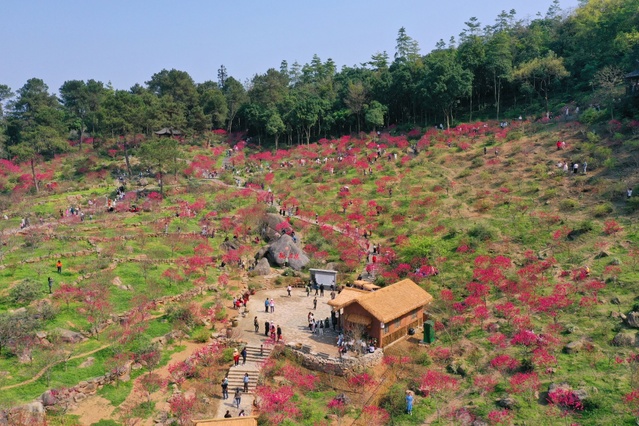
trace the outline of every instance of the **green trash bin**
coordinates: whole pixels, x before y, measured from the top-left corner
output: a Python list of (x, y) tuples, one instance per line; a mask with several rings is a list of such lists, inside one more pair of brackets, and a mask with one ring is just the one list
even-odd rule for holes
[(434, 342), (435, 338), (435, 333), (434, 322), (432, 321), (425, 321), (424, 324), (424, 330), (423, 343), (427, 343), (429, 344)]

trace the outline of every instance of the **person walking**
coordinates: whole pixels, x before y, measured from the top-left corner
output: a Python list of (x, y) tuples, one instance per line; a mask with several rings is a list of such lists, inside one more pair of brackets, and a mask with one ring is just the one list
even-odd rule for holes
[(248, 348), (244, 347), (241, 352), (242, 361), (242, 365), (245, 365), (247, 357), (247, 349)]
[(259, 331), (259, 325), (258, 318), (256, 315), (254, 318), (254, 325), (255, 333), (258, 333)]
[(269, 302), (270, 308), (270, 312), (273, 313), (274, 313), (275, 303), (273, 298), (271, 298)]
[(249, 390), (249, 380), (250, 380), (248, 372), (247, 374), (246, 372), (243, 378), (244, 392), (248, 392)]
[(292, 288), (290, 284), (288, 287), (287, 285), (287, 289), (288, 297), (291, 297), (291, 294)]
[(278, 324), (276, 329), (277, 339), (278, 343), (281, 339), (282, 335), (282, 330), (280, 326)]
[(221, 384), (222, 392), (222, 399), (228, 399), (228, 377), (225, 377), (222, 382)]
[(238, 387), (236, 390), (234, 397), (234, 402), (237, 408), (239, 409), (241, 402), (241, 389)]
[(314, 308), (312, 309), (316, 310), (317, 306), (317, 297), (314, 297), (313, 304)]
[(58, 260), (56, 264), (57, 270), (58, 273), (61, 274), (62, 268), (62, 264), (61, 260)]
[(269, 312), (270, 302), (268, 296), (265, 300), (264, 304), (265, 308), (265, 312), (267, 313)]
[(48, 281), (49, 294), (53, 293), (52, 292), (52, 289), (53, 281), (51, 277), (48, 277), (47, 281)]
[(309, 283), (305, 286), (307, 297), (311, 296), (310, 295), (311, 290), (310, 283)]
[(265, 336), (267, 336), (267, 338), (270, 330), (270, 323), (269, 321), (265, 321)]
[(239, 364), (240, 354), (236, 347), (233, 352), (233, 356), (234, 366), (238, 366)]

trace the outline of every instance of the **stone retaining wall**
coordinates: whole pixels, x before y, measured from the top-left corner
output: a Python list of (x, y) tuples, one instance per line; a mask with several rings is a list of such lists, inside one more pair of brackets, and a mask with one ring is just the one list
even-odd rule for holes
[(341, 358), (336, 358), (313, 352), (305, 353), (302, 349), (302, 345), (295, 343), (290, 343), (286, 345), (298, 362), (306, 368), (327, 373), (335, 374), (341, 376), (346, 376), (352, 374), (357, 374), (369, 369), (373, 368), (381, 363), (383, 358), (383, 351), (380, 347), (373, 353), (368, 353), (357, 357), (351, 356), (345, 356)]

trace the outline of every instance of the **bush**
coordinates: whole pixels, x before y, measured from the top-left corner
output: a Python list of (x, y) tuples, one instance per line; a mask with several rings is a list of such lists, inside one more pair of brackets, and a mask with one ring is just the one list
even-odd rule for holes
[(614, 208), (612, 203), (608, 202), (601, 204), (594, 207), (593, 211), (593, 215), (596, 217), (603, 217), (613, 212)]
[(594, 108), (588, 108), (580, 115), (579, 120), (582, 123), (588, 125), (592, 125), (596, 123), (604, 121), (607, 117), (607, 111), (598, 111)]
[(204, 343), (208, 342), (210, 335), (210, 333), (208, 329), (204, 328), (201, 328), (192, 333), (192, 337), (193, 341), (197, 343)]
[(196, 326), (199, 322), (198, 318), (195, 315), (189, 305), (170, 305), (166, 310), (165, 317), (172, 323), (183, 322), (186, 326), (191, 327)]
[(481, 241), (485, 241), (489, 240), (494, 239), (495, 235), (494, 231), (484, 225), (480, 224), (475, 226), (468, 231), (468, 237), (475, 238)]
[(17, 305), (26, 305), (37, 299), (41, 296), (43, 290), (39, 284), (34, 281), (30, 279), (25, 279), (19, 283), (14, 286), (9, 292), (9, 300), (12, 304)]
[(233, 361), (233, 357), (234, 349), (229, 347), (224, 349), (220, 358), (220, 364), (225, 364), (230, 362)]
[(561, 210), (564, 211), (570, 211), (574, 210), (578, 207), (579, 203), (576, 200), (572, 199), (564, 199), (560, 201), (559, 205)]
[(507, 142), (514, 141), (521, 139), (523, 137), (523, 133), (521, 131), (517, 130), (518, 131), (512, 131), (507, 134), (506, 140)]

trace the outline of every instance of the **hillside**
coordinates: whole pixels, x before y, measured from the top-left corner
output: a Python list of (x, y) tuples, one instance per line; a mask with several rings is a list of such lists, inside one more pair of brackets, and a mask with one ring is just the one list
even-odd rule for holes
[[(30, 165), (0, 160), (2, 197), (0, 289), (0, 404), (5, 408), (31, 401), (50, 388), (61, 393), (83, 381), (136, 364), (124, 380), (102, 386), (93, 397), (112, 407), (101, 424), (148, 424), (162, 412), (183, 422), (216, 414), (219, 385), (238, 335), (225, 347), (208, 336), (226, 331), (233, 297), (248, 290), (281, 287), (308, 279), (307, 268), (337, 268), (341, 285), (352, 282), (361, 274), (381, 286), (409, 277), (436, 297), (428, 311), (435, 324), (437, 341), (421, 347), (413, 337), (390, 348), (380, 368), (344, 380), (302, 369), (279, 347), (265, 371), (261, 398), (279, 402), (263, 407), (261, 421), (275, 423), (285, 421), (276, 413), (286, 411), (288, 424), (366, 424), (470, 424), (477, 419), (492, 424), (633, 424), (638, 411), (636, 337), (636, 311), (638, 175), (634, 127), (588, 128), (578, 120), (514, 121), (504, 128), (495, 122), (463, 124), (449, 130), (414, 129), (404, 134), (395, 128), (267, 152), (223, 132), (194, 138), (179, 138), (171, 167), (151, 163), (140, 150), (125, 160), (125, 151), (82, 147), (38, 165), (39, 192), (30, 179)], [(283, 267), (264, 277), (246, 269), (262, 245), (265, 213), (294, 212), (289, 222), (310, 262), (301, 273)], [(49, 424), (82, 424), (82, 399), (69, 408), (56, 406), (46, 416)], [(417, 392), (413, 416), (404, 414), (404, 390)], [(579, 162), (578, 173), (564, 172), (558, 162)], [(369, 263), (366, 243), (380, 247), (375, 263)], [(118, 187), (124, 191), (110, 213), (107, 199), (118, 198)], [(341, 392), (349, 397), (346, 406), (335, 400)], [(126, 160), (132, 165), (132, 178), (126, 175)]]

